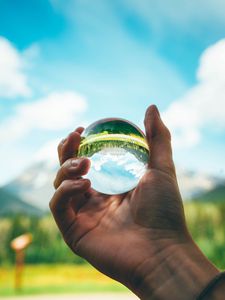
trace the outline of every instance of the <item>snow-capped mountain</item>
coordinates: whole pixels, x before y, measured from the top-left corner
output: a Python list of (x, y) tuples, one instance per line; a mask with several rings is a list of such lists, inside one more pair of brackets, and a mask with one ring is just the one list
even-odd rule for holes
[(32, 206), (33, 205), (24, 202), (16, 195), (12, 193), (10, 193), (7, 189), (3, 188), (0, 188), (0, 216), (11, 216), (17, 214), (30, 215), (39, 216), (43, 215), (43, 211), (40, 208)]
[(26, 169), (22, 174), (3, 187), (12, 193), (19, 196), (23, 201), (33, 205), (39, 208), (46, 210), (48, 209), (48, 204), (54, 192), (53, 183), (54, 178), (57, 171), (57, 165), (49, 164), (44, 161), (38, 162)]
[(177, 177), (182, 197), (185, 200), (189, 200), (211, 190), (224, 181), (224, 177), (223, 179), (209, 174), (192, 171), (190, 171), (178, 168), (177, 171)]

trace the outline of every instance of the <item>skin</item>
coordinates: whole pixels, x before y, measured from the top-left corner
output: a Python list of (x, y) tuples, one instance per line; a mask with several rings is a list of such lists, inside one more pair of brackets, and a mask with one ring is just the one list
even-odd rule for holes
[(172, 158), (171, 139), (169, 131), (162, 121), (156, 106), (152, 105), (147, 109), (144, 121), (147, 141), (150, 149), (150, 157), (148, 169), (136, 188), (128, 193), (112, 196), (98, 193), (91, 188), (91, 182), (81, 177), (89, 171), (90, 161), (86, 158), (76, 158), (75, 154), (78, 149), (83, 128), (79, 127), (60, 143), (58, 149), (59, 159), (61, 166), (57, 174), (54, 184), (56, 191), (50, 202), (50, 208), (65, 241), (74, 253), (84, 258), (103, 273), (122, 283), (142, 299), (194, 299), (205, 285), (219, 272), (203, 255), (193, 241), (187, 229), (182, 202), (177, 182), (174, 164)]

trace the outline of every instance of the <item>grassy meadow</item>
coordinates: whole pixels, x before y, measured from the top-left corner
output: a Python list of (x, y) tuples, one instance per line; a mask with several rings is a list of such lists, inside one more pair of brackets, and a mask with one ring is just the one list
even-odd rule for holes
[[(33, 244), (27, 249), (26, 256), (27, 265), (24, 272), (23, 282), (24, 286), (21, 294), (54, 293), (70, 293), (115, 291), (126, 291), (125, 287), (105, 276), (101, 274), (79, 257), (72, 254), (63, 241), (57, 229), (51, 216), (46, 216), (40, 219), (31, 217), (18, 216), (14, 218), (5, 218), (0, 220), (0, 297), (14, 294), (13, 286), (14, 278), (14, 254), (9, 247), (9, 243), (12, 238), (22, 233), (29, 231), (33, 233)], [(218, 268), (225, 269), (225, 202), (187, 202), (185, 205), (185, 211), (188, 227), (194, 239), (204, 253)]]
[(131, 135), (128, 136), (123, 134), (110, 134), (106, 135), (101, 133), (93, 135), (83, 138), (79, 148), (78, 156), (82, 156), (91, 157), (95, 153), (108, 148), (119, 148), (117, 149), (123, 148), (132, 153), (136, 157), (142, 161), (147, 162), (149, 157), (149, 152), (148, 147), (143, 137)]
[(25, 267), (22, 282), (24, 287), (19, 291), (15, 292), (14, 287), (14, 270), (12, 266), (5, 266), (0, 268), (0, 296), (26, 295), (31, 294), (56, 294), (79, 293), (110, 292), (125, 292), (128, 290), (122, 285), (105, 276), (89, 265), (61, 264), (40, 264), (36, 265), (28, 265)]

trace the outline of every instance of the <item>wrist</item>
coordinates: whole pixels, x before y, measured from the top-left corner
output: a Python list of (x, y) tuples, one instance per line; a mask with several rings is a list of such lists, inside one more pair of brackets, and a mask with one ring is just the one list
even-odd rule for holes
[(189, 241), (184, 243), (167, 245), (164, 249), (160, 250), (152, 257), (147, 258), (137, 269), (132, 279), (131, 286), (132, 291), (142, 300), (153, 299), (181, 299), (186, 300), (195, 299), (199, 293), (212, 278), (218, 274), (217, 268), (210, 263), (193, 241), (190, 238)]

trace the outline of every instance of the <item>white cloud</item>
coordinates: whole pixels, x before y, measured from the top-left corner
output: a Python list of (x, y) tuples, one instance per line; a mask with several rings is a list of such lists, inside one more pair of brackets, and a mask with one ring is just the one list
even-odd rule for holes
[(213, 130), (225, 130), (225, 39), (218, 42), (204, 51), (200, 60), (200, 65), (197, 74), (199, 81), (197, 85), (192, 88), (180, 99), (172, 103), (166, 111), (162, 115), (165, 122), (171, 130), (175, 146), (182, 147), (193, 146), (200, 142), (202, 134), (202, 130), (209, 127)]
[(7, 119), (1, 124), (0, 129), (0, 138), (2, 142), (10, 142), (25, 136), (33, 130), (57, 131), (60, 130), (73, 128), (77, 125), (80, 120), (81, 115), (85, 112), (87, 108), (87, 104), (86, 99), (82, 96), (72, 91), (65, 91), (67, 92), (56, 93), (52, 93), (45, 97), (37, 100), (31, 103), (22, 104), (17, 107), (14, 115)]
[(22, 55), (18, 51), (8, 40), (3, 37), (0, 37), (0, 97), (11, 98), (18, 96), (27, 96), (31, 94), (31, 91), (28, 85), (26, 76), (24, 73), (24, 63)]

